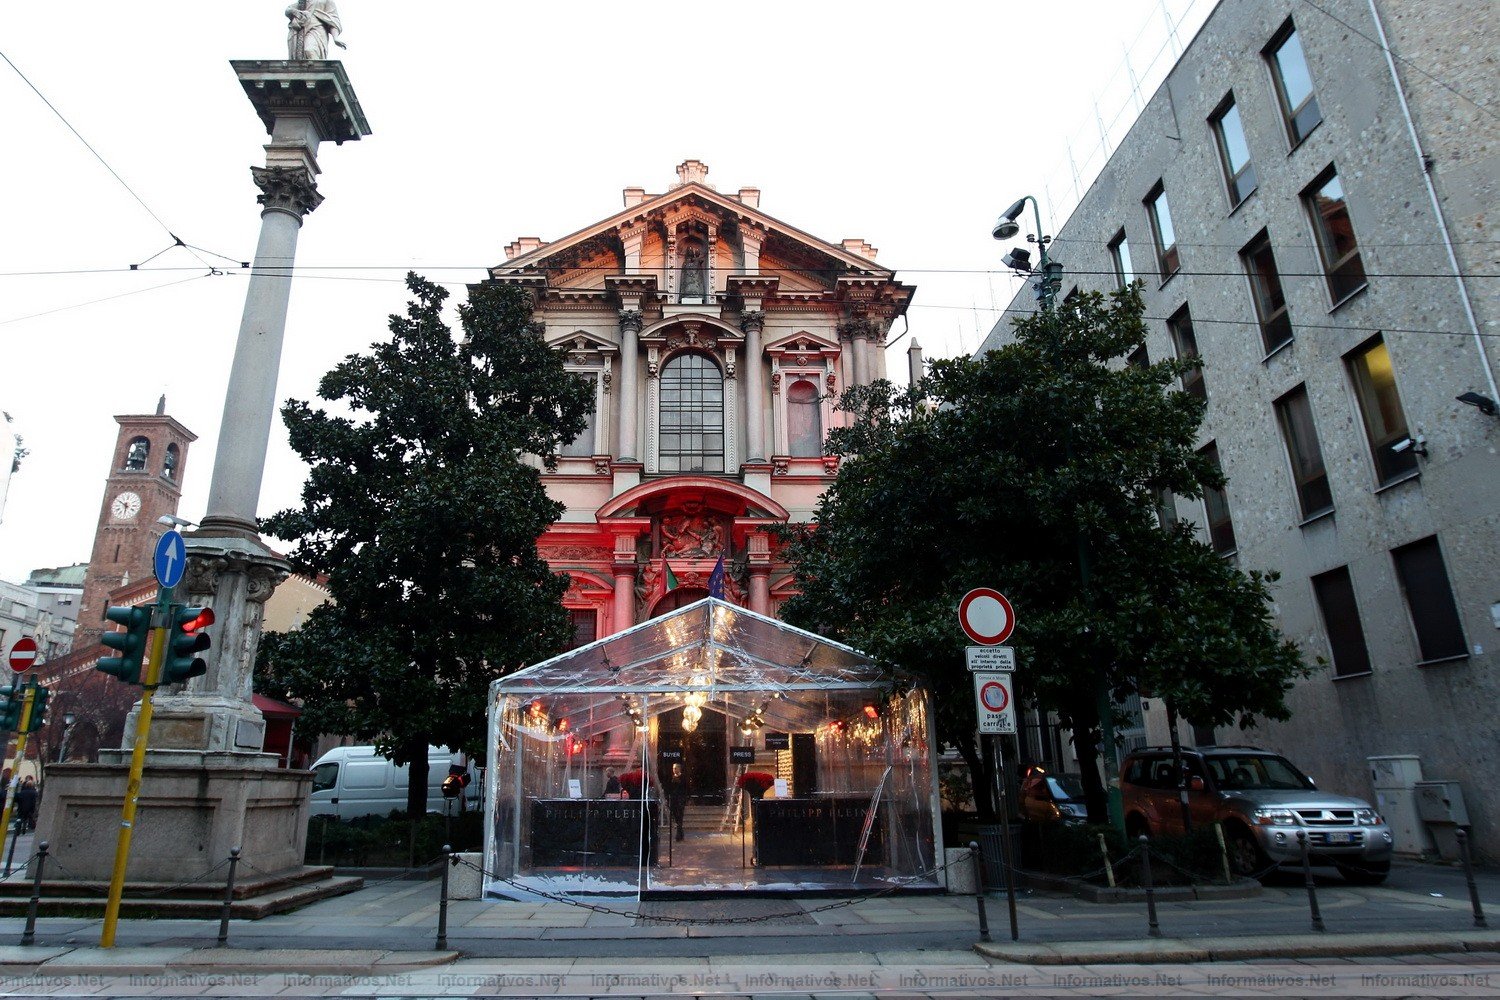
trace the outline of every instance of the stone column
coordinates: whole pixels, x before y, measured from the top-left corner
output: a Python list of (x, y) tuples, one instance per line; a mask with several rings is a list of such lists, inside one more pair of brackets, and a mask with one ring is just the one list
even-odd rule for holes
[(636, 565), (633, 560), (628, 564), (623, 564), (617, 561), (613, 565), (614, 590), (613, 595), (612, 633), (623, 631), (634, 624), (635, 597)]
[(853, 336), (854, 379), (857, 385), (868, 385), (873, 379), (871, 360), (869, 324), (863, 321), (856, 321)]
[(741, 318), (741, 327), (745, 335), (746, 392), (747, 396), (746, 421), (747, 461), (751, 463), (764, 463), (768, 458), (765, 446), (765, 391), (762, 352), (762, 335), (764, 324), (764, 313), (759, 310), (745, 312)]
[(622, 338), (621, 357), (619, 439), (617, 455), (621, 462), (637, 462), (639, 451), (637, 428), (639, 365), (639, 352), (638, 335), (642, 325), (642, 314), (636, 310), (623, 310), (619, 319)]
[(759, 261), (760, 251), (765, 235), (765, 230), (749, 225), (741, 225), (740, 232), (744, 256), (743, 273), (749, 275), (757, 275), (759, 271)]
[(749, 590), (749, 602), (750, 610), (766, 616), (770, 616), (770, 598), (769, 577), (771, 570), (770, 536), (765, 531), (753, 531), (747, 534), (748, 550)]
[(207, 506), (200, 528), (186, 537), (189, 565), (179, 597), (214, 608), (217, 620), (210, 632), (214, 647), (205, 654), (209, 672), (189, 682), (187, 693), (159, 694), (156, 703), (157, 730), (152, 744), (165, 750), (259, 754), (263, 721), (251, 702), (251, 682), (265, 601), (291, 568), (260, 541), (257, 530), (257, 510), (271, 424), (277, 410), (276, 389), (299, 232), (304, 218), (319, 204), (317, 153), (320, 143), (358, 140), (371, 132), (341, 64), (335, 61), (237, 61), (232, 63), (244, 90), (270, 134), (265, 167), (252, 167), (252, 176), (260, 189), (261, 229), (229, 379)]

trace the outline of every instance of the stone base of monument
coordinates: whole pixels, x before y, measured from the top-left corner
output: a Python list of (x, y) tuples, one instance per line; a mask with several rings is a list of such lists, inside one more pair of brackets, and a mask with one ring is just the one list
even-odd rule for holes
[[(276, 756), (257, 753), (212, 753), (184, 750), (148, 750), (132, 833), (122, 913), (145, 910), (176, 915), (202, 912), (222, 902), (231, 848), (241, 850), (236, 877), (236, 908), (243, 916), (261, 916), (359, 888), (362, 880), (334, 877), (332, 868), (304, 865), (311, 772), (276, 768)], [(43, 897), (50, 909), (69, 904), (68, 912), (82, 912), (94, 901), (102, 905), (112, 874), (129, 771), (128, 751), (102, 752), (100, 762), (50, 765), (34, 842), (49, 842)]]

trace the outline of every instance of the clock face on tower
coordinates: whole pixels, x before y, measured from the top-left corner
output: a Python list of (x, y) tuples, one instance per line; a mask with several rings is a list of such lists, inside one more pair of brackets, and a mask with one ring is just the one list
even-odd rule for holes
[(136, 493), (127, 491), (118, 495), (111, 504), (111, 513), (116, 520), (130, 520), (135, 518), (141, 509), (141, 499)]

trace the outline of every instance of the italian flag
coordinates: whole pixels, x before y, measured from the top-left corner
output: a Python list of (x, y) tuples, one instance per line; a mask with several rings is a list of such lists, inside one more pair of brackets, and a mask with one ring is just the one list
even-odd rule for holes
[(661, 559), (662, 571), (659, 575), (652, 599), (653, 604), (661, 599), (669, 592), (679, 587), (679, 582), (665, 557)]

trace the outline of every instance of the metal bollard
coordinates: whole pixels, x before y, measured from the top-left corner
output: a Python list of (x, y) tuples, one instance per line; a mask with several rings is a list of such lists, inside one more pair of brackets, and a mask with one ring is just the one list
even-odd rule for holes
[(1231, 871), (1223, 829), (1222, 823), (1216, 821), (1213, 825), (1220, 853), (1225, 884), (1230, 885), (1234, 881)]
[(43, 871), (49, 847), (48, 842), (44, 841), (39, 843), (37, 851), (37, 863), (33, 883), (33, 891), (28, 907), (26, 923), (20, 943), (24, 946), (34, 945), (35, 927), (43, 877)]
[(441, 879), (438, 929), (435, 950), (447, 950), (448, 946), (447, 937), (447, 915), (449, 892), (449, 869), (453, 862), (451, 845), (445, 844), (442, 849), (443, 856)]
[(981, 941), (989, 942), (991, 938), (988, 926), (984, 892), (983, 867), (983, 861), (980, 847), (977, 841), (971, 841), (969, 845), (970, 855), (974, 868), (975, 890)]
[(229, 860), (229, 866), (217, 940), (218, 946), (226, 946), (228, 942), (229, 925), (235, 885), (237, 864), (242, 850), (238, 847), (230, 849)]
[(1474, 926), (1482, 928), (1487, 927), (1487, 922), (1484, 915), (1478, 891), (1473, 874), (1467, 831), (1461, 828), (1455, 831), (1464, 870), (1474, 918)]
[(4, 867), (3, 876), (7, 879), (11, 874), (16, 846), (22, 832), (22, 820), (16, 819), (12, 830)]
[(1160, 937), (1161, 933), (1156, 912), (1152, 874), (1150, 859), (1149, 838), (1143, 834), (1139, 839), (1141, 853), (1142, 871), (1142, 879), (1145, 889), (1148, 914), (1148, 935), (1154, 937)]
[(1309, 847), (1306, 831), (1298, 831), (1297, 836), (1300, 847), (1305, 886), (1308, 894), (1312, 926), (1314, 930), (1321, 932), (1326, 930), (1321, 915), (1317, 899), (1314, 879), (1311, 871)]

